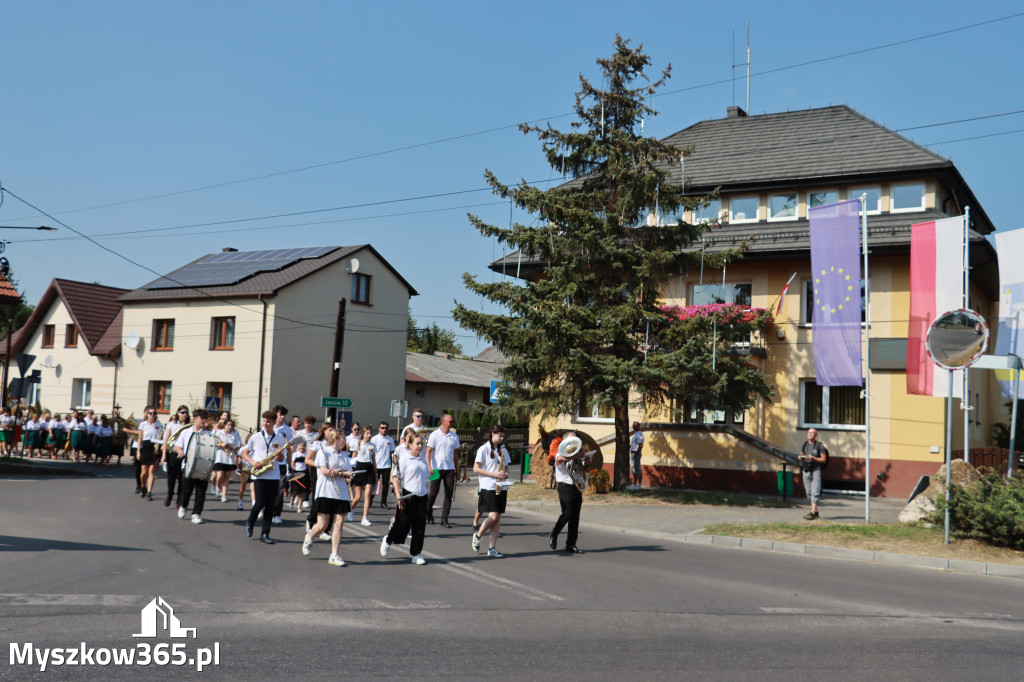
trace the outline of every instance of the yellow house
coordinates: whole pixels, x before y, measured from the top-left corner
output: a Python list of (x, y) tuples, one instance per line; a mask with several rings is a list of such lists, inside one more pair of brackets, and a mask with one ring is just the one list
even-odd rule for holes
[[(907, 394), (905, 369), (909, 314), (909, 249), (911, 225), (970, 212), (971, 306), (992, 322), (996, 321), (998, 276), (994, 250), (984, 237), (996, 229), (953, 163), (870, 120), (845, 105), (752, 117), (731, 106), (726, 118), (699, 122), (663, 140), (679, 148), (695, 146), (682, 167), (671, 168), (674, 183), (684, 176), (688, 195), (719, 194), (709, 206), (683, 216), (654, 215), (655, 220), (719, 221), (699, 247), (709, 253), (749, 242), (744, 257), (722, 271), (691, 267), (663, 285), (665, 303), (687, 305), (724, 301), (775, 310), (786, 282), (796, 273), (771, 332), (735, 350), (775, 380), (775, 398), (742, 414), (719, 413), (712, 406), (684, 405), (684, 420), (670, 420), (669, 414), (631, 414), (629, 419), (643, 422), (646, 438), (643, 461), (646, 482), (659, 485), (774, 492), (778, 472), (802, 446), (808, 428), (814, 426), (834, 457), (825, 476), (827, 487), (864, 490), (866, 441), (865, 410), (860, 387), (821, 387), (816, 384), (811, 346), (809, 208), (866, 195), (871, 313), (864, 353), (871, 376), (871, 494), (905, 497), (925, 474), (934, 474), (945, 458), (945, 410), (943, 398)], [(986, 445), (993, 422), (1006, 419), (993, 372), (971, 369), (967, 438), (971, 447)], [(603, 444), (606, 468), (613, 452), (614, 427), (610, 412), (595, 403), (544, 425), (548, 428), (571, 428), (584, 431)], [(498, 272), (536, 273), (539, 266), (514, 253), (490, 266)], [(958, 400), (954, 421), (954, 449), (962, 449), (964, 417)]]

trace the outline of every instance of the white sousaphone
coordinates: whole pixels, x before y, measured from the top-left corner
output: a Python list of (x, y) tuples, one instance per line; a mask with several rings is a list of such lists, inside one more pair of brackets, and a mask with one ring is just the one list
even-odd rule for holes
[(567, 459), (566, 469), (576, 487), (582, 492), (587, 488), (588, 478), (584, 462), (594, 451), (583, 454), (583, 442), (579, 437), (574, 436), (563, 439), (558, 448), (558, 455)]

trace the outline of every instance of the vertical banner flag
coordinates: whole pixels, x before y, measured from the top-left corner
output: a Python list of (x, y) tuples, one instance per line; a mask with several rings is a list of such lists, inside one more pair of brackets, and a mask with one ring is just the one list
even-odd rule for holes
[[(946, 312), (963, 307), (963, 250), (964, 216), (911, 225), (910, 282), (910, 304), (906, 367), (907, 393), (911, 394), (948, 397), (948, 371), (935, 365), (927, 353), (926, 342), (928, 329), (936, 318)], [(963, 397), (962, 380), (954, 379), (954, 396)]]
[[(1024, 268), (1020, 264), (1021, 255), (1024, 254), (1024, 229), (1018, 229), (1013, 231), (995, 234), (999, 271), (999, 298), (998, 325), (994, 354), (999, 355), (1013, 354), (1024, 357)], [(1002, 397), (1012, 398), (1012, 386), (1013, 374), (1012, 370), (996, 370), (996, 376), (1000, 382)], [(1018, 398), (1024, 398), (1024, 381), (1018, 391)]]
[(823, 386), (862, 386), (862, 377), (860, 257), (859, 200), (852, 200), (813, 208), (809, 212), (814, 305), (812, 318), (813, 332), (813, 354), (817, 384)]

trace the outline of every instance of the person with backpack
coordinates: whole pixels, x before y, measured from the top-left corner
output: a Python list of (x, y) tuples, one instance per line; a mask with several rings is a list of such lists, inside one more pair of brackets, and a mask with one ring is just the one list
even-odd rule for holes
[(817, 438), (817, 430), (811, 427), (807, 433), (807, 441), (803, 444), (799, 458), (802, 464), (803, 480), (806, 495), (811, 505), (811, 511), (803, 517), (808, 520), (814, 520), (819, 518), (818, 503), (821, 494), (823, 473), (828, 466), (829, 454), (827, 449)]

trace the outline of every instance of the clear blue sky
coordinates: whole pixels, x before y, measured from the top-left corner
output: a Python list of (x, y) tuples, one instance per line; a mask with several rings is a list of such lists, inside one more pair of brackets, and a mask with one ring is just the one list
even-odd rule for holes
[[(647, 3), (293, 2), (12, 2), (2, 2), (0, 180), (3, 186), (89, 236), (119, 232), (100, 243), (161, 274), (228, 245), (242, 250), (371, 242), (419, 291), (412, 304), (418, 321), (454, 328), (448, 316), (455, 300), (478, 305), (462, 286), (463, 271), (493, 279), (485, 265), (501, 251), (468, 226), (467, 210), (497, 224), (508, 224), (510, 208), (485, 191), (290, 217), (181, 229), (175, 227), (347, 206), (483, 188), (482, 172), (489, 167), (504, 181), (551, 178), (536, 142), (510, 126), (547, 117), (555, 127), (566, 127), (579, 73), (596, 74), (595, 58), (609, 56), (616, 31), (644, 45), (659, 70), (670, 61), (674, 72), (648, 131), (662, 137), (701, 120), (723, 117), (729, 104), (744, 105), (744, 82), (693, 87), (729, 79), (743, 54), (745, 22), (750, 19), (753, 74), (906, 40), (1024, 12), (1021, 2), (859, 2), (854, 6), (817, 2)], [(751, 112), (755, 114), (845, 103), (893, 130), (1024, 110), (1022, 16), (1000, 22), (751, 78)], [(908, 131), (905, 135), (954, 161), (999, 229), (1020, 228), (1024, 113)], [(54, 276), (133, 289), (155, 276), (62, 229), (55, 233), (3, 231), (15, 275), (33, 305)], [(0, 209), (0, 225), (37, 225), (50, 222), (8, 196)], [(494, 132), (382, 154), (390, 150), (501, 127)], [(458, 330), (467, 353), (483, 348), (468, 331)], [(235, 181), (317, 165), (312, 169), (244, 182)]]

